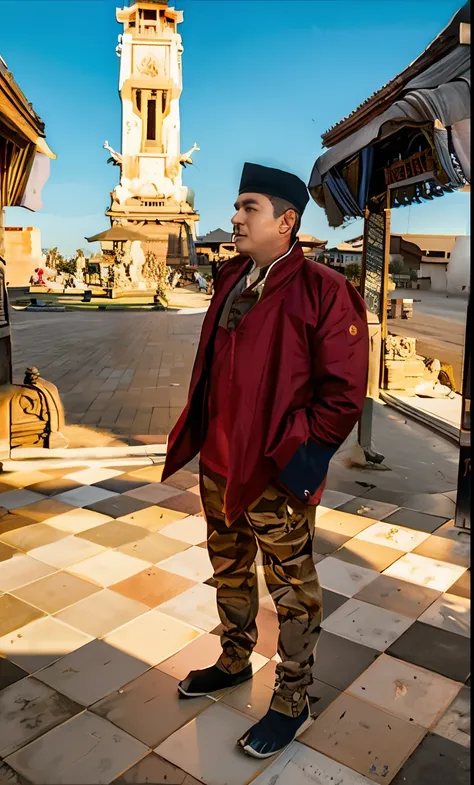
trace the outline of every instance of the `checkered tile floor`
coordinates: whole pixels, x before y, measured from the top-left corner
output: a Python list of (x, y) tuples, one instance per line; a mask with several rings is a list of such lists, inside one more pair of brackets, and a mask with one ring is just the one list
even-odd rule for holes
[(276, 615), (259, 570), (262, 587), (253, 681), (215, 699), (177, 701), (176, 684), (189, 670), (213, 663), (219, 652), (218, 622), (211, 567), (205, 547), (206, 531), (200, 508), (196, 475), (185, 471), (161, 485), (161, 465), (135, 459), (125, 466), (108, 463), (0, 474), (0, 782), (79, 785), (116, 782), (179, 785), (310, 785), (390, 785), (465, 785), (469, 781), (470, 623), (469, 534), (456, 531), (450, 520), (373, 501), (361, 502), (344, 494), (326, 492), (319, 510), (314, 552), (324, 593), (324, 617), (311, 690), (314, 724), (277, 760), (261, 761), (245, 758), (234, 742), (267, 708), (273, 687), (277, 640)]

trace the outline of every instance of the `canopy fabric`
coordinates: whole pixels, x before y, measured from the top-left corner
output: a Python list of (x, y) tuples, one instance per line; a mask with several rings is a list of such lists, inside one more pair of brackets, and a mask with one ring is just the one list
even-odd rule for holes
[[(326, 212), (330, 226), (340, 226), (346, 218), (361, 217), (366, 203), (372, 167), (370, 152), (375, 142), (388, 137), (404, 127), (429, 128), (440, 164), (447, 176), (442, 185), (434, 181), (428, 190), (423, 184), (417, 198), (431, 198), (470, 183), (470, 46), (458, 45), (444, 57), (409, 82), (400, 94), (400, 98), (381, 114), (337, 144), (317, 159), (314, 165), (308, 187), (313, 198)], [(347, 168), (350, 161), (358, 161), (360, 180), (358, 191), (354, 192), (347, 180)], [(409, 203), (408, 192), (395, 198), (393, 206)], [(455, 150), (457, 161), (451, 155), (451, 148)]]
[[(375, 118), (364, 127), (330, 149), (318, 158), (313, 168), (309, 185), (310, 190), (321, 185), (323, 176), (331, 169), (369, 145), (374, 141), (392, 133), (403, 125), (421, 124), (439, 119), (446, 128), (470, 117), (470, 63), (466, 61), (466, 51), (469, 47), (459, 46), (439, 63), (438, 75), (445, 73), (453, 74), (450, 82), (438, 84), (437, 88), (422, 87), (427, 73), (426, 83), (431, 85), (433, 80), (432, 68), (410, 83), (421, 87), (408, 90), (404, 96), (379, 116)], [(456, 53), (456, 58), (450, 57)], [(449, 59), (449, 63), (442, 63)]]

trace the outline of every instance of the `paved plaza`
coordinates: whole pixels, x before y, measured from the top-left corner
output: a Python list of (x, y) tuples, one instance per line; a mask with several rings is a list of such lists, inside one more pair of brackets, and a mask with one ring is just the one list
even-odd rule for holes
[(57, 385), (65, 408), (67, 423), (94, 427), (121, 435), (168, 434), (186, 402), (189, 380), (204, 314), (190, 310), (181, 312), (88, 312), (44, 313), (14, 312), (12, 322), (14, 350), (14, 380), (21, 383), (26, 366), (36, 365), (44, 378)]
[(318, 515), (314, 552), (324, 593), (324, 616), (311, 689), (313, 724), (281, 757), (264, 761), (248, 758), (234, 745), (238, 737), (266, 711), (273, 688), (277, 645), (277, 617), (258, 566), (262, 604), (258, 619), (259, 639), (253, 657), (254, 681), (214, 698), (179, 701), (175, 688), (189, 670), (211, 664), (220, 652), (213, 575), (205, 546), (206, 528), (201, 512), (196, 473), (182, 471), (165, 484), (160, 483), (164, 448), (153, 458), (81, 462), (29, 465), (26, 472), (10, 461), (0, 484), (0, 783), (10, 785), (43, 784), (151, 783), (157, 785), (361, 785), (467, 785), (469, 778), (470, 622), (469, 535), (455, 530), (450, 519), (377, 501), (363, 507), (352, 495), (326, 491)]

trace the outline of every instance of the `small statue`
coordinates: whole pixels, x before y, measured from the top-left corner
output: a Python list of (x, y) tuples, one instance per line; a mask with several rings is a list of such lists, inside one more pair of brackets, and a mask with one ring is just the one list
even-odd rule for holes
[(200, 151), (200, 149), (195, 142), (192, 147), (188, 151), (184, 153), (179, 156), (179, 161), (181, 165), (185, 168), (187, 164), (191, 165), (194, 163), (191, 156), (196, 151)]
[(123, 163), (123, 159), (122, 155), (117, 152), (109, 145), (108, 141), (105, 141), (103, 147), (111, 153), (111, 157), (108, 159), (107, 163), (113, 163), (113, 165), (122, 167)]
[(40, 378), (40, 374), (39, 370), (35, 367), (27, 367), (25, 374), (24, 381), (24, 385), (35, 385)]

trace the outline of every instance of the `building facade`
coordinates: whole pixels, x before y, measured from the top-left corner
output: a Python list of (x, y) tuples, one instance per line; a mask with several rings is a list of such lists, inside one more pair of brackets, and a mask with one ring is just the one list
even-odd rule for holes
[(41, 245), (41, 233), (38, 228), (30, 227), (20, 227), (6, 226), (4, 235), (5, 257), (7, 261), (6, 274), (6, 284), (8, 288), (28, 286), (31, 278), (36, 268), (44, 266), (44, 257)]

